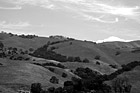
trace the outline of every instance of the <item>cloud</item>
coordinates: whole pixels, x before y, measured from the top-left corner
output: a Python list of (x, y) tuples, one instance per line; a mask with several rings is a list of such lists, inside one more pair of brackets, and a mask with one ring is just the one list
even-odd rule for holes
[(9, 23), (5, 22), (7, 21), (3, 21), (1, 22), (0, 23), (0, 28), (3, 29), (21, 29), (26, 28), (30, 26), (32, 25), (27, 22), (21, 22)]
[(0, 7), (0, 9), (7, 10), (19, 10), (23, 8), (21, 6), (17, 6), (15, 7)]
[[(115, 6), (116, 1), (115, 0), (109, 1), (111, 0), (105, 1), (107, 2), (100, 0), (8, 0), (12, 3), (16, 4), (21, 5), (21, 6), (26, 4), (31, 5), (37, 6), (49, 9), (61, 9), (67, 11), (72, 11), (77, 14), (84, 17), (85, 19), (89, 19), (95, 21), (106, 23), (114, 23), (119, 22), (119, 17), (123, 17), (125, 18), (137, 20), (140, 15), (140, 7), (138, 6), (131, 7), (124, 4), (116, 4)], [(107, 15), (111, 16), (115, 16), (113, 22), (111, 18), (111, 20), (107, 20), (105, 19)], [(94, 17), (93, 15), (89, 15), (89, 13), (95, 13), (99, 14), (99, 17)], [(100, 16), (103, 16), (101, 19)], [(111, 2), (113, 3), (108, 3)]]
[(102, 40), (95, 41), (98, 43), (107, 42), (119, 41), (122, 42), (129, 42), (133, 40), (126, 40), (113, 36), (110, 37), (106, 39)]

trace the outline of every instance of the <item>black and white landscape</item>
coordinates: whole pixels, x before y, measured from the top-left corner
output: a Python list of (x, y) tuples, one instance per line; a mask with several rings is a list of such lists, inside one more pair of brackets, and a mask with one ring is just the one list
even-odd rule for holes
[(0, 69), (0, 92), (3, 93), (140, 93), (140, 25), (140, 0), (0, 0)]

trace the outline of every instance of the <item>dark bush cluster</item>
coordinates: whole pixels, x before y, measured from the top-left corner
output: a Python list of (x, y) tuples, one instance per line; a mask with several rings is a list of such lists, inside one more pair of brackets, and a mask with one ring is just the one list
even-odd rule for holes
[(39, 63), (33, 63), (33, 64), (45, 67), (46, 66), (52, 66), (60, 68), (65, 69), (66, 67), (60, 63), (56, 63), (58, 64), (54, 63), (50, 62), (51, 63), (41, 63), (43, 64)]
[(75, 74), (84, 79), (87, 79), (101, 75), (100, 74), (100, 73), (96, 71), (94, 71), (87, 67), (86, 68), (80, 67), (78, 68), (74, 71), (74, 75)]
[(140, 53), (140, 47), (136, 48), (135, 48), (130, 52), (135, 53)]
[(19, 37), (28, 39), (32, 39), (39, 36), (34, 35), (27, 35), (21, 34), (23, 35), (18, 35)]
[(63, 36), (58, 35), (54, 36), (49, 36), (49, 38), (54, 39), (61, 39), (72, 40), (76, 40), (73, 38), (65, 37)]
[(13, 36), (17, 36), (23, 38), (30, 39), (32, 39), (39, 36), (36, 35), (23, 35), (25, 34), (19, 35), (11, 33), (7, 33), (5, 32), (3, 33), (8, 34), (12, 37)]
[(115, 69), (119, 68), (118, 67), (117, 65), (110, 64), (109, 66)]

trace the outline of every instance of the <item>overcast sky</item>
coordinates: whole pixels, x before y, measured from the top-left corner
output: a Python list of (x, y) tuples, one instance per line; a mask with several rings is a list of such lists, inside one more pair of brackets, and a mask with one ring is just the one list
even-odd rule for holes
[(117, 37), (127, 40), (140, 40), (140, 0), (0, 0), (0, 30), (3, 31), (11, 32), (19, 34), (23, 33), (28, 34), (35, 34), (43, 36), (57, 35), (61, 35), (75, 38), (80, 39), (92, 40), (94, 41), (103, 39), (114, 36)]

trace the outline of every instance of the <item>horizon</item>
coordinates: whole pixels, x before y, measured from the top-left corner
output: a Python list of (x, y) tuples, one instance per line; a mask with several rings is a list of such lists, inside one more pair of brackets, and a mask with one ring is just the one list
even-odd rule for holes
[(73, 37), (70, 37), (61, 35), (57, 35), (43, 36), (39, 35), (30, 33), (29, 34), (25, 33), (27, 34), (23, 33), (21, 33), (19, 34), (10, 32), (2, 31), (0, 33), (9, 34), (10, 33), (16, 35), (34, 35), (40, 37), (49, 38), (51, 36), (55, 36), (53, 37), (57, 36), (61, 36), (65, 38), (72, 38), (78, 40), (84, 41), (89, 41), (98, 43), (111, 42), (127, 42), (140, 41), (138, 40), (125, 40), (121, 38), (113, 36), (100, 40), (95, 41), (91, 40), (87, 40), (83, 39), (83, 40), (82, 39), (78, 39)]
[(116, 37), (121, 40), (140, 40), (140, 31), (139, 33), (140, 27), (140, 1), (138, 0), (132, 0), (134, 1), (128, 0), (75, 0), (19, 0), (21, 1), (15, 0), (0, 0), (0, 27), (1, 31), (4, 31), (19, 34), (33, 34), (45, 37), (53, 35), (53, 36), (58, 35), (75, 38), (75, 39), (84, 40), (94, 41), (103, 40), (112, 37)]

